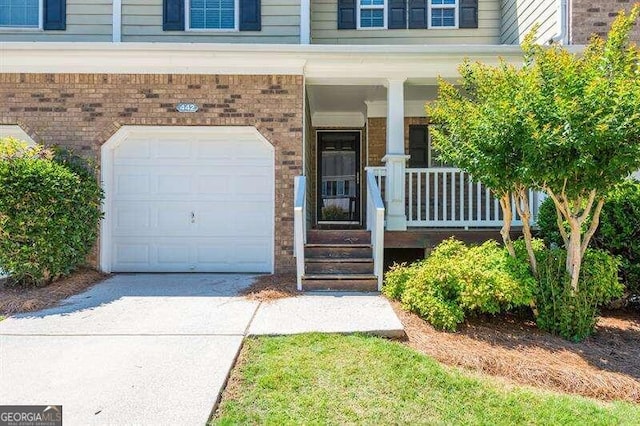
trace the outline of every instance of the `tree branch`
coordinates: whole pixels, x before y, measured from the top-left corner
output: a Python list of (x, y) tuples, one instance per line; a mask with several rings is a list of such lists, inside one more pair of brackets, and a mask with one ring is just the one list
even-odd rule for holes
[(556, 208), (556, 214), (557, 224), (564, 243), (566, 249), (569, 244), (569, 237), (564, 226), (564, 221), (563, 214), (568, 218), (568, 212), (564, 211), (564, 208), (552, 190), (548, 188), (545, 189), (547, 193), (553, 201)]
[(581, 253), (583, 257), (588, 247), (589, 242), (595, 233), (599, 224), (600, 216), (602, 208), (604, 204), (604, 197), (598, 201), (598, 202), (594, 211), (589, 229), (584, 235), (581, 247)]

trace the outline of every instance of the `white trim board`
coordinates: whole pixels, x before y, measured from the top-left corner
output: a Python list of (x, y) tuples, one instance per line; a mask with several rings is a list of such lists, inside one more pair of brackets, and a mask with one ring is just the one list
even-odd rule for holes
[[(365, 103), (367, 107), (367, 118), (385, 118), (387, 115), (387, 101), (366, 101)], [(427, 101), (404, 101), (404, 113), (405, 117), (426, 117), (425, 105)]]
[(5, 42), (0, 49), (0, 62), (5, 73), (97, 73), (174, 74), (306, 75), (308, 84), (339, 84), (341, 80), (346, 84), (380, 84), (391, 78), (406, 77), (408, 83), (435, 84), (439, 75), (445, 78), (458, 78), (457, 66), (466, 58), (497, 64), (499, 56), (514, 64), (522, 64), (522, 52), (519, 46), (487, 45), (406, 46), (304, 45), (176, 43), (110, 43), (61, 42), (39, 43)]
[(311, 119), (313, 127), (337, 127), (341, 128), (348, 127), (360, 128), (364, 127), (365, 121), (364, 113), (358, 112), (323, 112), (319, 111), (311, 114), (312, 115)]

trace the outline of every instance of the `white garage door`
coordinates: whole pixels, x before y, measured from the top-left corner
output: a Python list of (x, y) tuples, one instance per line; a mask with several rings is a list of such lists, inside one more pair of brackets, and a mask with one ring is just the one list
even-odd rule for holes
[(111, 270), (115, 272), (271, 272), (273, 268), (274, 222), (274, 160), (273, 147), (252, 128), (130, 128), (124, 138), (111, 150), (112, 176), (109, 200), (111, 215), (110, 225), (111, 237)]

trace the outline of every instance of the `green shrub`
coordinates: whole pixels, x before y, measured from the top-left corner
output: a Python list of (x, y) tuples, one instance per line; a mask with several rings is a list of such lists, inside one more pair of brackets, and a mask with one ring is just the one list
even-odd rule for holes
[(609, 195), (601, 213), (599, 229), (594, 236), (592, 245), (596, 248), (603, 249), (621, 258), (620, 271), (620, 277), (630, 293), (640, 295), (640, 182), (627, 181), (612, 191)]
[(67, 163), (61, 164), (53, 160), (54, 155), (40, 148), (16, 154), (15, 140), (0, 140), (0, 153), (12, 151), (12, 155), (4, 155), (0, 163), (0, 267), (11, 275), (11, 282), (28, 285), (45, 285), (60, 276), (68, 274), (85, 261), (97, 238), (101, 210), (102, 190), (91, 170), (81, 170), (79, 161), (72, 167)]
[[(640, 294), (640, 182), (627, 181), (609, 193), (600, 216), (600, 225), (591, 243), (592, 248), (602, 249), (621, 258), (620, 273), (620, 278), (631, 294)], [(563, 247), (563, 242), (557, 226), (555, 208), (552, 199), (547, 199), (541, 205), (537, 223), (541, 234), (547, 244), (555, 244)]]
[(468, 314), (484, 313), (495, 314), (519, 306), (528, 305), (532, 299), (532, 293), (535, 282), (529, 271), (527, 261), (511, 258), (506, 251), (495, 242), (490, 241), (478, 246), (469, 247), (458, 241), (451, 239), (440, 244), (424, 261), (408, 266), (396, 266), (387, 274), (383, 291), (389, 296), (400, 300), (405, 308), (418, 314), (437, 328), (447, 330), (455, 330)]
[(599, 306), (612, 300), (622, 295), (623, 287), (618, 280), (618, 269), (619, 261), (614, 257), (605, 251), (588, 249), (585, 255), (580, 277), (579, 291), (575, 294), (570, 284), (570, 279), (565, 269), (566, 253), (564, 249), (557, 248), (546, 250), (539, 255), (539, 283), (536, 290), (535, 298), (538, 311), (537, 323), (540, 328), (572, 341), (580, 341), (593, 333), (596, 324)]

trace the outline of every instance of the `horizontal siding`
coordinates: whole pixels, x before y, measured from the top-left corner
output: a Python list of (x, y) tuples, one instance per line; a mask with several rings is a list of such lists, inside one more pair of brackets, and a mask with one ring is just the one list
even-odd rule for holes
[(0, 41), (112, 41), (112, 0), (67, 0), (67, 26), (65, 31), (13, 31), (0, 29)]
[(230, 32), (214, 32), (162, 31), (162, 0), (123, 0), (122, 35), (122, 42), (194, 42), (229, 43), (299, 43), (300, 23), (300, 9), (298, 0), (262, 0), (261, 8), (262, 16), (262, 31)]
[(557, 8), (557, 0), (503, 0), (503, 9), (501, 35), (502, 42), (506, 44), (518, 44), (522, 42), (526, 34), (528, 34), (536, 24), (540, 25), (538, 32), (537, 41), (540, 43), (546, 43), (556, 34), (557, 30), (558, 17)]
[(311, 9), (311, 21), (312, 43), (323, 44), (500, 44), (501, 17), (500, 0), (479, 0), (479, 29), (424, 29), (362, 30), (337, 30), (337, 0), (312, 0)]

